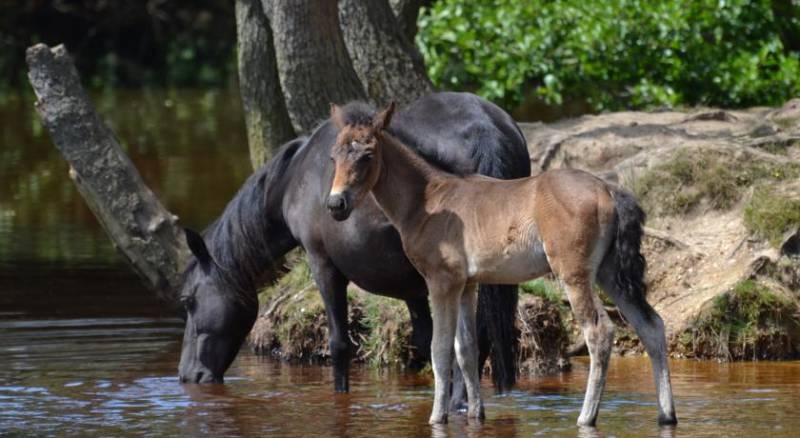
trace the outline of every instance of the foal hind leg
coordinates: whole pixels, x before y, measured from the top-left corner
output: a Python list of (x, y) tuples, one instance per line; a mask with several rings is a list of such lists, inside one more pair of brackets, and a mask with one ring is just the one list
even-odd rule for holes
[(644, 346), (651, 361), (657, 394), (659, 410), (658, 424), (666, 425), (677, 423), (670, 380), (670, 374), (667, 359), (667, 346), (663, 321), (656, 311), (647, 303), (643, 296), (640, 300), (627, 297), (616, 283), (615, 278), (616, 270), (605, 262), (598, 273), (598, 282), (603, 289), (612, 299), (628, 322), (633, 326)]
[(468, 405), (468, 418), (482, 420), (484, 416), (484, 410), (480, 392), (480, 380), (478, 370), (478, 357), (476, 319), (477, 288), (472, 285), (466, 287), (462, 292), (459, 302), (458, 322), (455, 341), (455, 349), (457, 361), (466, 386)]
[(560, 275), (565, 287), (566, 291), (573, 313), (580, 325), (590, 354), (590, 369), (584, 401), (577, 424), (581, 426), (594, 426), (597, 416), (600, 402), (605, 384), (609, 361), (612, 350), (614, 334), (614, 326), (603, 307), (602, 303), (592, 288), (591, 274), (585, 269), (580, 269), (575, 272)]

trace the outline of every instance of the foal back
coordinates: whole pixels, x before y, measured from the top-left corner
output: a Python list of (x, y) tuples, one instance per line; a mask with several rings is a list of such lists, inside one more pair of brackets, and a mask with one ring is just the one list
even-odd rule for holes
[(550, 272), (556, 263), (559, 272), (581, 271), (591, 275), (597, 270), (610, 244), (615, 213), (613, 200), (605, 183), (588, 173), (574, 170), (551, 170), (536, 177), (505, 181), (478, 176), (462, 179), (454, 178), (429, 191), (426, 197), (427, 220), (425, 234), (443, 236), (435, 242), (431, 241), (417, 252), (442, 257), (443, 251), (451, 254), (443, 259), (451, 265), (463, 264), (463, 268), (449, 267), (466, 277), (468, 283), (483, 282), (514, 284), (535, 278)]

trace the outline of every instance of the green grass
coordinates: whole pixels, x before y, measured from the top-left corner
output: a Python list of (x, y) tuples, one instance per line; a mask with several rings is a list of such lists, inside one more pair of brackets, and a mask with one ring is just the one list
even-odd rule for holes
[(798, 307), (796, 301), (776, 293), (756, 280), (745, 280), (736, 285), (732, 290), (715, 298), (711, 304), (679, 338), (680, 346), (692, 356), (704, 358), (715, 358), (723, 360), (750, 359), (779, 359), (792, 357), (798, 353), (795, 349), (800, 322), (797, 318)]
[(520, 293), (528, 294), (538, 296), (548, 301), (561, 305), (564, 297), (557, 283), (551, 280), (543, 278), (538, 278), (519, 285)]
[(703, 202), (713, 209), (722, 210), (728, 209), (738, 202), (746, 188), (757, 182), (766, 180), (779, 181), (800, 176), (800, 166), (793, 163), (778, 164), (758, 160), (752, 157), (738, 157), (729, 152), (711, 150), (679, 149), (671, 159), (654, 167), (633, 182), (633, 188), (647, 213), (658, 216), (686, 214)]
[(763, 186), (755, 190), (754, 194), (745, 207), (744, 212), (744, 222), (748, 230), (756, 236), (768, 240), (772, 244), (776, 246), (780, 244), (780, 240), (786, 232), (800, 225), (800, 197), (776, 193), (773, 187)]

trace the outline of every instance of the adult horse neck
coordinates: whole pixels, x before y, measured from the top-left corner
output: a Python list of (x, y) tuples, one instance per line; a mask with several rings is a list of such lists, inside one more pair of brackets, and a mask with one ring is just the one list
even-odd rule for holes
[[(326, 120), (307, 139), (295, 141), (281, 148), (272, 160), (251, 176), (217, 222), (205, 234), (208, 257), (202, 257), (202, 247), (193, 253), (209, 263), (194, 262), (187, 273), (183, 294), (190, 298), (181, 367), (181, 377), (192, 382), (197, 375), (221, 377), (236, 353), (222, 351), (230, 345), (240, 345), (252, 323), (242, 324), (247, 328), (223, 329), (236, 326), (237, 314), (255, 312), (243, 305), (219, 305), (218, 299), (256, 293), (262, 274), (271, 262), (298, 244), (306, 250), (311, 271), (323, 297), (330, 326), (330, 348), (334, 369), (334, 385), (338, 391), (347, 391), (350, 347), (347, 334), (346, 285), (351, 281), (367, 291), (405, 300), (409, 308), (413, 331), (413, 342), (421, 359), (428, 360), (432, 326), (424, 282), (404, 254), (398, 234), (374, 202), (368, 203), (343, 224), (332, 220), (325, 209), (325, 200), (333, 173), (329, 150), (339, 132), (335, 125)], [(518, 178), (531, 174), (526, 142), (513, 120), (499, 108), (474, 95), (458, 93), (438, 93), (420, 99), (397, 115), (392, 132), (435, 166), (457, 173), (479, 172), (501, 178)], [(515, 344), (516, 288), (507, 286), (481, 286), (480, 320), (483, 359), (492, 351), (494, 381), (501, 389), (512, 386), (515, 378)], [(203, 365), (203, 355), (225, 357), (211, 365)], [(361, 104), (360, 111), (363, 117), (372, 117), (375, 109)], [(204, 310), (205, 303), (215, 303), (216, 310)], [(202, 337), (202, 348), (194, 340)]]

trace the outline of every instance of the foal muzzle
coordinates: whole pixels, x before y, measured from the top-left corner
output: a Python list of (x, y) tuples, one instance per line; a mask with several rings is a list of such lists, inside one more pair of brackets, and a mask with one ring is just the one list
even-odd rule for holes
[(351, 203), (348, 199), (346, 193), (337, 193), (329, 195), (326, 204), (328, 211), (335, 220), (340, 221), (346, 220), (349, 216), (351, 212)]

